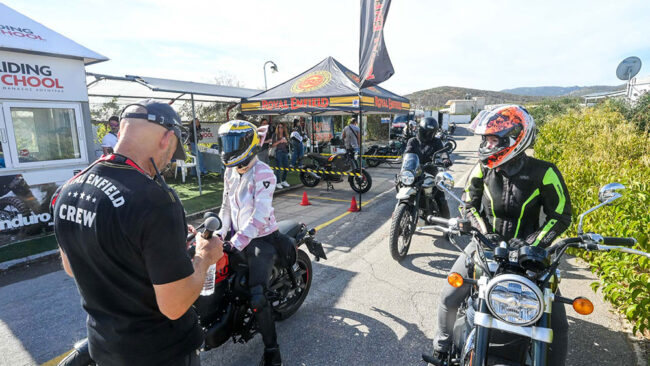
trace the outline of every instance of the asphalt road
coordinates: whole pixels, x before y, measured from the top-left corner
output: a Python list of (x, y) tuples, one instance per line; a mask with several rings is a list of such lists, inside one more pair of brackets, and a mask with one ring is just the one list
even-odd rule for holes
[[(326, 192), (324, 184), (307, 190), (312, 206), (299, 206), (302, 190), (280, 195), (273, 200), (278, 220), (295, 219), (312, 227), (321, 226), (317, 236), (324, 244), (328, 257), (327, 261), (315, 262), (311, 292), (300, 310), (291, 318), (277, 325), (285, 365), (426, 365), (420, 359), (421, 352), (430, 350), (435, 329), (438, 298), (447, 272), (458, 255), (441, 236), (434, 232), (415, 236), (408, 257), (401, 263), (394, 262), (388, 251), (388, 235), (391, 214), (395, 205), (393, 178), (399, 169), (382, 166), (371, 169), (373, 188), (364, 197), (364, 206), (362, 212), (345, 214), (353, 194), (346, 181), (335, 185), (335, 191)], [(69, 350), (73, 343), (85, 335), (85, 315), (79, 304), (79, 296), (72, 279), (68, 278), (55, 261), (12, 272), (0, 279), (0, 365), (34, 365), (43, 363)], [(569, 365), (635, 365), (634, 349), (621, 327), (618, 317), (588, 286), (595, 278), (578, 259), (571, 259), (564, 266), (562, 290), (565, 297), (585, 295), (595, 303), (596, 311), (588, 316), (579, 316), (571, 309), (567, 309), (571, 329)], [(202, 354), (202, 364), (226, 366), (257, 365), (263, 346), (259, 336), (247, 344), (229, 344)], [(457, 131), (458, 148), (451, 171), (460, 187), (473, 163), (478, 140), (461, 127)]]

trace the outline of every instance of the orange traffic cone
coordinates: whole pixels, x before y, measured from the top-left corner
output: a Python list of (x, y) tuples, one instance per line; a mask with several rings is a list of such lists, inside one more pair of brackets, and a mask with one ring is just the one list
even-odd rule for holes
[(351, 202), (351, 205), (349, 209), (346, 211), (351, 212), (358, 212), (359, 210), (356, 199), (353, 195)]
[(303, 191), (303, 195), (302, 200), (300, 203), (301, 206), (306, 206), (311, 205), (311, 204), (308, 199), (308, 197), (306, 191)]

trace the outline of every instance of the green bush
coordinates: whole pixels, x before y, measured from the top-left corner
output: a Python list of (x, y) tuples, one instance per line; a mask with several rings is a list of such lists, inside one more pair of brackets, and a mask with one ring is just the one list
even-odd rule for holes
[(533, 117), (538, 127), (540, 127), (546, 123), (549, 119), (577, 108), (581, 100), (574, 98), (564, 97), (562, 98), (546, 99), (538, 103), (526, 105), (527, 109)]
[[(638, 239), (637, 249), (649, 251), (648, 232), (650, 225), (650, 137), (647, 132), (640, 131), (635, 123), (626, 119), (619, 109), (606, 104), (593, 108), (576, 109), (548, 118), (541, 127), (534, 154), (542, 159), (554, 162), (563, 174), (570, 193), (573, 207), (573, 224), (566, 234), (572, 236), (576, 234), (578, 215), (598, 203), (598, 188), (607, 183), (620, 182), (628, 188), (614, 206), (604, 207), (585, 218), (585, 229), (608, 236), (634, 237)], [(605, 297), (634, 324), (634, 331), (643, 333), (650, 329), (650, 260), (644, 257), (616, 252), (606, 253), (589, 253), (581, 251), (577, 254), (589, 262), (593, 271), (600, 276), (601, 282), (592, 284), (594, 290), (600, 287)]]

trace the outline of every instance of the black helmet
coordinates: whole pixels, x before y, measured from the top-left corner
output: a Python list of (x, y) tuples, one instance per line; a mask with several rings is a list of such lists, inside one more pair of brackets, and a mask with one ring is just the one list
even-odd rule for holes
[(437, 120), (433, 117), (425, 117), (420, 121), (418, 130), (417, 135), (418, 139), (422, 142), (428, 142), (432, 140), (439, 129), (439, 125)]

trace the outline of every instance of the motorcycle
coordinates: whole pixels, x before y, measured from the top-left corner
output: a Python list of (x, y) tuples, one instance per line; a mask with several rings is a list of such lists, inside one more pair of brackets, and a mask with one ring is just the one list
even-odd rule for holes
[[(205, 337), (202, 352), (221, 346), (230, 338), (235, 343), (247, 343), (258, 333), (257, 325), (250, 304), (250, 294), (247, 282), (248, 272), (248, 265), (244, 254), (240, 251), (224, 248), (224, 255), (217, 265), (214, 293), (207, 296), (200, 296), (193, 305), (199, 317), (199, 322), (203, 329)], [(315, 229), (307, 229), (305, 224), (290, 220), (278, 222), (279, 231), (291, 238), (292, 246), (282, 248), (274, 265), (266, 294), (267, 300), (271, 304), (276, 321), (284, 320), (292, 316), (300, 307), (308, 295), (312, 281), (312, 265), (310, 257), (300, 248), (304, 245), (317, 261), (327, 258), (321, 243), (314, 238), (316, 233)], [(95, 365), (89, 354), (87, 339), (75, 344), (73, 351), (57, 365), (61, 366), (82, 366)], [(206, 221), (196, 229), (199, 230), (212, 219), (216, 219), (219, 223), (209, 231), (217, 231), (222, 224), (215, 213), (206, 213), (204, 217)], [(189, 256), (194, 257), (194, 245), (188, 249)], [(190, 233), (188, 242), (194, 237)]]
[[(427, 222), (434, 225), (417, 228), (423, 230), (432, 228), (450, 234), (452, 245), (462, 251), (453, 237), (469, 234), (477, 243), (477, 250), (468, 260), (471, 278), (464, 278), (458, 273), (449, 274), (448, 283), (457, 288), (466, 283), (471, 285), (470, 295), (458, 310), (453, 332), (453, 345), (446, 359), (439, 359), (426, 355), (422, 355), (423, 360), (436, 366), (465, 365), (478, 366), (498, 364), (544, 366), (549, 365), (549, 346), (552, 342), (551, 314), (553, 302), (572, 305), (575, 311), (582, 315), (589, 315), (593, 310), (593, 304), (583, 296), (572, 299), (559, 296), (557, 292), (561, 277), (558, 267), (561, 259), (567, 248), (577, 248), (592, 251), (620, 251), (644, 256), (650, 258), (650, 254), (629, 248), (637, 243), (635, 238), (606, 237), (595, 233), (584, 233), (582, 227), (583, 219), (586, 215), (603, 206), (608, 205), (621, 196), (617, 191), (625, 188), (622, 184), (612, 183), (602, 187), (599, 194), (600, 204), (581, 214), (579, 219), (578, 236), (560, 240), (546, 249), (530, 246), (526, 246), (510, 251), (505, 240), (494, 244), (464, 219), (444, 219), (432, 216), (427, 218)], [(436, 178), (437, 184), (463, 206), (463, 202), (451, 192), (453, 178), (447, 173), (440, 173)]]
[[(352, 173), (356, 173), (361, 175), (351, 175), (347, 178), (351, 188), (358, 193), (365, 193), (370, 190), (372, 183), (372, 179), (369, 173), (364, 169), (360, 169), (352, 151), (328, 156), (323, 156), (317, 153), (310, 153), (306, 156), (311, 159), (312, 163), (304, 166), (307, 172), (300, 172), (300, 179), (303, 184), (308, 187), (314, 187), (319, 184), (322, 179), (327, 183), (327, 190), (334, 189), (331, 182), (343, 182), (343, 177), (335, 172)], [(332, 174), (326, 173), (331, 171)]]
[(418, 155), (413, 153), (404, 154), (401, 170), (395, 179), (396, 196), (398, 202), (392, 214), (389, 238), (389, 249), (394, 260), (401, 261), (407, 255), (415, 228), (419, 219), (426, 219), (429, 215), (440, 216), (439, 204), (435, 199), (436, 191), (434, 175), (425, 172), (431, 167), (435, 167), (439, 173), (445, 170), (440, 158), (442, 153), (447, 152), (452, 148), (447, 144), (444, 148), (434, 153), (432, 162), (425, 164), (425, 169), (421, 167)]
[[(403, 155), (407, 144), (407, 140), (400, 136), (397, 140), (393, 140), (389, 141), (388, 145), (381, 146), (379, 145), (371, 145), (365, 153), (365, 155), (384, 156), (399, 156)], [(389, 163), (394, 162), (398, 162), (399, 158), (395, 159), (379, 158), (366, 158), (366, 162), (369, 167), (376, 167), (383, 162)]]
[(436, 136), (438, 138), (442, 140), (443, 145), (450, 144), (452, 148), (451, 147), (450, 153), (457, 149), (457, 143), (451, 136), (452, 132), (443, 131), (439, 131)]

